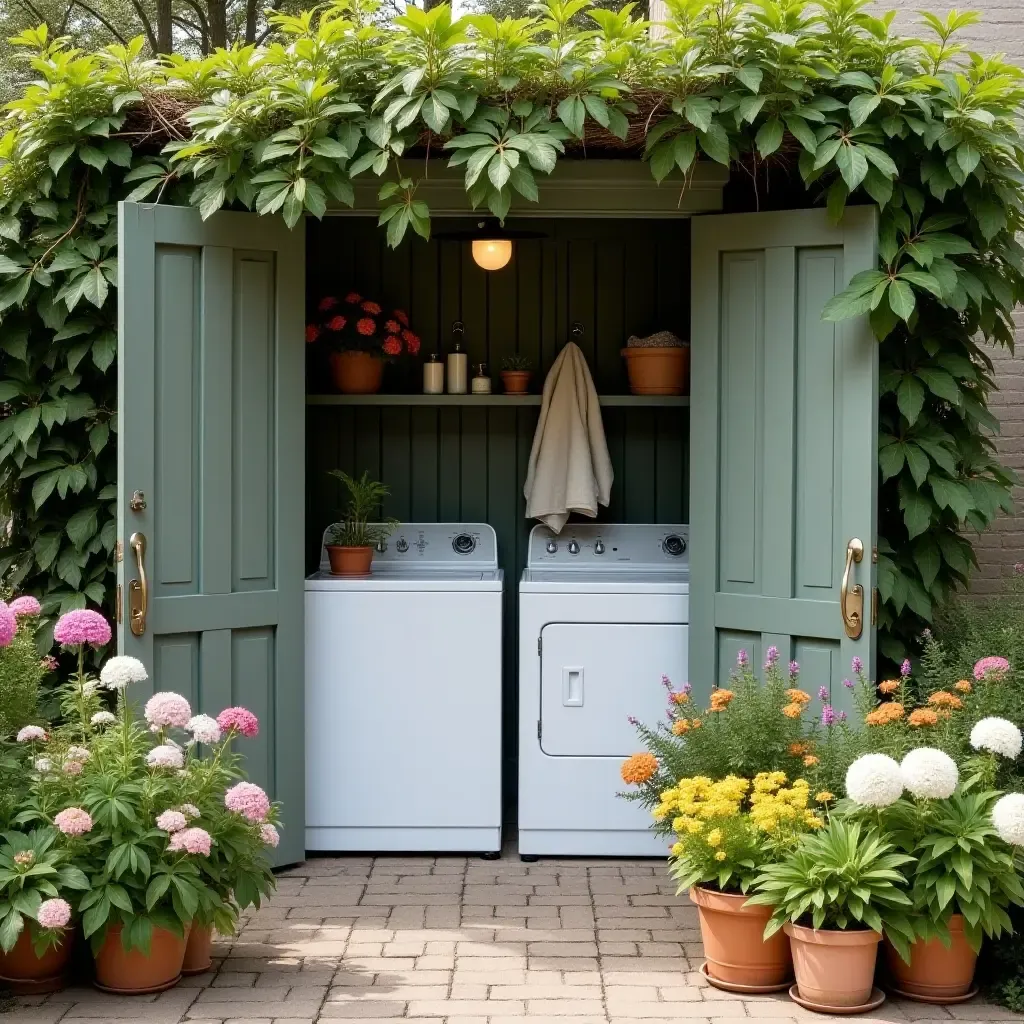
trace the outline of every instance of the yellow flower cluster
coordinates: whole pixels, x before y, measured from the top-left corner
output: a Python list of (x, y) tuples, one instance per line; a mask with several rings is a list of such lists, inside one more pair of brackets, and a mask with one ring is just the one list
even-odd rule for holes
[(750, 787), (750, 781), (734, 776), (729, 776), (717, 782), (702, 776), (681, 779), (676, 786), (660, 793), (660, 803), (654, 809), (653, 813), (656, 820), (665, 820), (670, 814), (679, 815), (672, 820), (675, 832), (700, 831), (699, 827), (693, 829), (692, 824), (718, 817), (732, 817), (739, 813), (743, 799)]
[(754, 781), (754, 790), (750, 798), (750, 816), (755, 825), (764, 832), (774, 832), (781, 826), (791, 826), (802, 825), (814, 829), (823, 827), (824, 823), (814, 812), (807, 809), (810, 794), (808, 781), (799, 778), (789, 787), (785, 787), (786, 775), (781, 772), (759, 774)]

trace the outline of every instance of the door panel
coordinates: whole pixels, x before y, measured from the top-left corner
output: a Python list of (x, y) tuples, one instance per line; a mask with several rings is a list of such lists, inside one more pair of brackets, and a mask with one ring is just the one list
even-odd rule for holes
[[(877, 435), (877, 347), (865, 317), (834, 325), (821, 319), (822, 308), (856, 273), (876, 266), (876, 210), (849, 208), (841, 225), (831, 225), (822, 210), (693, 218), (691, 561), (692, 626), (690, 680), (705, 698), (712, 683), (725, 683), (742, 648), (758, 666), (769, 645), (777, 646), (783, 659), (801, 661), (807, 688), (829, 687), (837, 707), (848, 702), (848, 691), (840, 685), (854, 654), (873, 665), (874, 625), (871, 619), (876, 525)], [(864, 588), (864, 625), (859, 639), (850, 638), (844, 628), (839, 597), (849, 539), (860, 538), (866, 551), (851, 580)]]
[[(288, 231), (279, 219), (221, 212), (204, 223), (194, 209), (122, 204), (119, 208), (119, 475), (118, 524), (124, 559), (117, 565), (123, 612), (118, 627), (119, 650), (145, 661), (151, 680), (136, 695), (142, 700), (154, 689), (181, 692), (196, 709), (212, 715), (231, 704), (245, 705), (260, 718), (260, 736), (240, 743), (251, 778), (284, 804), (279, 864), (301, 860), (304, 855), (302, 564), (304, 436), (303, 230)], [(137, 636), (130, 627), (129, 584), (143, 579), (130, 538), (144, 535), (148, 601), (145, 630)], [(144, 494), (145, 507), (131, 505), (136, 491)]]
[(651, 726), (665, 714), (666, 692), (660, 681), (663, 675), (680, 680), (686, 675), (688, 629), (684, 624), (550, 623), (541, 630), (541, 750), (550, 756), (590, 756), (627, 757), (636, 747), (636, 733), (628, 718), (633, 715)]

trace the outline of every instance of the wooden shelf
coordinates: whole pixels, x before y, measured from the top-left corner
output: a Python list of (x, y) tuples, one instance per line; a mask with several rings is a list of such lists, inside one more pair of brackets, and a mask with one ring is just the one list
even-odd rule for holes
[[(538, 394), (516, 395), (494, 394), (485, 395), (459, 394), (428, 395), (424, 394), (394, 394), (379, 393), (366, 395), (316, 394), (307, 395), (307, 405), (320, 406), (479, 406), (540, 406), (542, 397)], [(600, 395), (599, 399), (603, 406), (618, 407), (660, 408), (665, 407), (686, 408), (690, 403), (689, 396)]]

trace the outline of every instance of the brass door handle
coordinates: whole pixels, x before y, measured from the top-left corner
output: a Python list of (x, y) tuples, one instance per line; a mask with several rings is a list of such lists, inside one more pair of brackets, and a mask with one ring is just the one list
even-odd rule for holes
[(853, 564), (862, 562), (864, 547), (860, 538), (852, 538), (847, 545), (845, 568), (842, 579), (840, 600), (841, 610), (845, 632), (850, 639), (859, 639), (863, 629), (864, 595), (863, 587), (859, 584), (850, 585), (850, 578)]
[(135, 554), (139, 578), (129, 581), (129, 623), (131, 631), (135, 636), (141, 636), (145, 633), (148, 604), (148, 584), (145, 569), (144, 561), (146, 550), (146, 536), (140, 532), (135, 532), (130, 539), (130, 545)]

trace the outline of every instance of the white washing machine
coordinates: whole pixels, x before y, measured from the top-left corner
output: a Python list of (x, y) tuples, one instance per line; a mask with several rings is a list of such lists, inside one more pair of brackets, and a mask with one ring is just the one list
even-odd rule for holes
[(319, 571), (305, 583), (306, 743), (306, 849), (313, 851), (499, 851), (501, 846), (502, 572), (498, 567), (496, 534), (489, 524), (402, 524), (374, 556), (371, 576), (357, 579), (332, 577), (324, 548)]
[(519, 793), (519, 849), (520, 855), (665, 856), (666, 842), (652, 833), (650, 811), (616, 795), (626, 789), (619, 772), (623, 759), (643, 748), (629, 717), (653, 724), (667, 712), (667, 694), (661, 678), (667, 674), (677, 687), (688, 679), (688, 527), (684, 525), (616, 525), (568, 524), (558, 536), (540, 524), (531, 531), (527, 563), (519, 587), (520, 668)]

